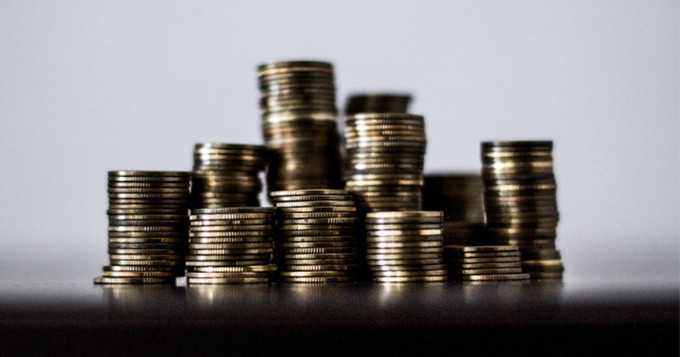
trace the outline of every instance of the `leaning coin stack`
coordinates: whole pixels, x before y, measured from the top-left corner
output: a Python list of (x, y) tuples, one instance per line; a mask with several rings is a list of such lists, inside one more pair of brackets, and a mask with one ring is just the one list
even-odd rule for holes
[(553, 171), (552, 141), (517, 141), (513, 142), (482, 142), (482, 153), (484, 188), (484, 198), (487, 232), (497, 242), (518, 246), (521, 252), (523, 269), (535, 279), (561, 279), (564, 268), (561, 260), (561, 256), (555, 245), (556, 229), (559, 218), (556, 199), (556, 183)]
[(235, 207), (233, 208), (214, 208), (192, 209), (189, 245), (189, 253), (186, 258), (188, 284), (266, 283), (270, 281), (270, 273), (276, 270), (276, 266), (270, 264), (273, 254), (273, 239), (274, 209), (270, 207)]
[(252, 145), (204, 143), (195, 144), (194, 155), (194, 163), (192, 179), (192, 208), (231, 207), (255, 207), (260, 205), (258, 196), (262, 188), (262, 183), (258, 175), (264, 169), (266, 160), (266, 152), (264, 146)]
[(268, 191), (314, 188), (342, 188), (341, 175), (340, 140), (337, 127), (337, 109), (335, 105), (335, 93), (333, 69), (332, 64), (321, 62), (280, 62), (258, 66), (259, 87), (261, 92), (260, 107), (263, 124), (263, 132), (268, 154), (267, 183)]
[(385, 211), (400, 211), (421, 210), (424, 156), (426, 148), (426, 140), (423, 117), (418, 115), (390, 113), (381, 114), (373, 113), (371, 114), (357, 114), (346, 118), (345, 137), (347, 152), (345, 178), (346, 189), (354, 194), (360, 207), (364, 212)]
[(484, 241), (484, 214), (482, 197), (483, 187), (481, 175), (468, 173), (449, 173), (445, 174), (431, 174), (425, 175), (425, 184), (423, 190), (423, 210), (439, 210), (444, 212), (444, 241), (446, 245), (459, 245), (478, 244)]
[(444, 255), (449, 273), (449, 277), (453, 280), (484, 282), (491, 281), (509, 281), (528, 280), (530, 275), (523, 273), (519, 247), (508, 245), (490, 246), (466, 246), (448, 245), (444, 247)]
[(386, 283), (447, 281), (447, 273), (442, 254), (443, 245), (442, 228), (443, 213), (438, 211), (387, 211), (368, 213), (366, 219), (366, 260), (372, 275), (373, 281)]
[(280, 269), (279, 280), (284, 282), (305, 283), (345, 282), (355, 280), (361, 260), (357, 240), (357, 214), (354, 199), (347, 191), (328, 189), (274, 191), (270, 195), (277, 208), (276, 244), (277, 260)]
[(132, 171), (110, 171), (108, 175), (109, 208), (107, 212), (109, 219), (108, 235), (110, 264), (104, 267), (102, 277), (95, 278), (95, 283), (110, 284), (157, 283), (174, 283), (176, 277), (184, 275), (184, 257), (187, 246), (188, 213), (190, 198), (189, 188), (190, 182), (190, 172)]
[(360, 113), (408, 113), (408, 106), (411, 100), (411, 96), (407, 94), (385, 93), (377, 93), (375, 94), (355, 94), (350, 96), (345, 105), (345, 115), (352, 115)]

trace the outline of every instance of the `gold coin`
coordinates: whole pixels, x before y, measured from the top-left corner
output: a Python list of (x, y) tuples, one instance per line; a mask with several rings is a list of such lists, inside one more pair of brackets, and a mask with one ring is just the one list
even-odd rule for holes
[(465, 275), (461, 277), (462, 280), (467, 281), (495, 281), (518, 280), (524, 280), (529, 279), (530, 275), (521, 273), (519, 274), (501, 274), (479, 275)]
[(141, 277), (97, 277), (93, 279), (95, 284), (175, 284), (175, 277), (169, 278)]
[(190, 285), (215, 284), (241, 284), (264, 283), (268, 283), (270, 278), (264, 277), (231, 277), (229, 278), (187, 278), (187, 284)]
[(246, 266), (216, 266), (202, 267), (198, 266), (191, 269), (195, 272), (216, 273), (227, 273), (250, 272), (273, 272), (278, 270), (278, 267), (275, 265), (248, 265)]
[(400, 276), (384, 277), (374, 276), (373, 281), (380, 283), (396, 283), (419, 282), (442, 282), (447, 280), (447, 274), (436, 276)]

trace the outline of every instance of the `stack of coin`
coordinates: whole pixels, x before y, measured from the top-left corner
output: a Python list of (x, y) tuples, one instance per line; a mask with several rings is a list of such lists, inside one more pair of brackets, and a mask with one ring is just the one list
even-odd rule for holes
[(282, 282), (307, 283), (343, 282), (355, 280), (361, 259), (357, 241), (357, 223), (358, 219), (354, 200), (347, 191), (334, 189), (309, 189), (305, 190), (272, 191), (271, 196), (277, 208), (276, 244), (277, 260), (280, 269), (279, 277)]
[(386, 93), (376, 93), (374, 94), (355, 94), (350, 96), (345, 105), (345, 115), (352, 115), (360, 113), (408, 113), (408, 106), (411, 100), (411, 96), (408, 94)]
[(559, 218), (556, 199), (556, 183), (553, 171), (552, 141), (513, 141), (509, 142), (482, 142), (482, 154), (484, 189), (484, 201), (487, 229), (489, 236), (499, 243), (516, 245), (520, 248), (524, 270), (536, 279), (561, 279), (564, 268), (561, 260), (561, 256), (555, 245), (556, 229)]
[(187, 246), (188, 212), (190, 200), (190, 172), (132, 171), (112, 171), (108, 173), (109, 216), (109, 249), (110, 265), (104, 267), (102, 277), (95, 278), (95, 283), (112, 284), (151, 283), (174, 283), (176, 277), (184, 275), (184, 258)]
[(368, 213), (366, 219), (366, 259), (374, 281), (379, 282), (415, 282), (444, 281), (448, 278), (442, 254), (443, 243), (442, 230), (443, 213), (438, 211), (386, 211)]
[(337, 109), (335, 105), (335, 93), (333, 69), (332, 64), (321, 62), (301, 62), (282, 62), (258, 66), (258, 76), (261, 95), (260, 106), (262, 116), (264, 137), (268, 153), (267, 183), (269, 191), (314, 188), (342, 188), (341, 173), (340, 142), (337, 126)]
[(449, 273), (449, 277), (456, 280), (481, 282), (488, 281), (507, 281), (528, 280), (530, 275), (523, 273), (519, 247), (509, 245), (467, 246), (448, 245), (444, 247), (444, 255)]
[(423, 190), (423, 210), (439, 210), (444, 212), (444, 241), (446, 245), (459, 245), (478, 244), (484, 240), (484, 214), (482, 197), (483, 191), (482, 175), (470, 173), (444, 173), (425, 175), (425, 184)]
[(264, 169), (266, 161), (266, 152), (264, 146), (252, 145), (203, 143), (197, 143), (194, 150), (194, 162), (192, 184), (192, 208), (233, 207), (255, 207), (260, 205), (258, 196), (262, 188), (262, 183), (259, 176), (260, 172)]
[(234, 207), (232, 208), (212, 208), (192, 209), (189, 245), (189, 253), (186, 258), (188, 284), (266, 283), (270, 281), (270, 273), (276, 270), (276, 266), (270, 263), (273, 256), (273, 239), (274, 209), (270, 207)]
[(345, 135), (347, 155), (345, 177), (346, 189), (355, 194), (360, 208), (365, 212), (384, 211), (399, 211), (420, 210), (422, 196), (424, 155), (426, 148), (426, 137), (424, 127), (424, 120), (422, 116), (407, 114), (372, 113), (352, 115), (346, 118)]

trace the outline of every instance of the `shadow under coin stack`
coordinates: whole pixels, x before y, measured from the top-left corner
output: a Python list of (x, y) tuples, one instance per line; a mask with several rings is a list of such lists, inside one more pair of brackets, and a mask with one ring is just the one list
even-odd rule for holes
[(372, 275), (373, 281), (388, 283), (413, 282), (434, 282), (447, 280), (447, 273), (442, 254), (443, 243), (442, 230), (443, 213), (435, 211), (393, 211), (391, 212), (378, 212), (368, 213), (366, 219), (366, 237), (367, 243), (366, 260)]
[(407, 94), (385, 93), (377, 93), (375, 94), (355, 94), (350, 96), (345, 105), (345, 115), (352, 115), (360, 113), (408, 113), (408, 106), (411, 100), (411, 96)]
[(102, 277), (95, 278), (95, 283), (108, 284), (120, 284), (175, 283), (175, 278), (184, 275), (184, 257), (187, 247), (188, 213), (190, 198), (189, 188), (190, 182), (190, 172), (132, 171), (110, 171), (108, 175), (108, 184), (109, 206), (108, 210), (109, 224), (108, 232), (110, 265), (103, 267)]
[(488, 282), (509, 281), (528, 280), (530, 275), (523, 273), (519, 247), (508, 245), (491, 246), (462, 246), (448, 245), (444, 247), (444, 254), (449, 272), (450, 279), (457, 280), (479, 282)]
[(264, 137), (267, 149), (268, 160), (267, 177), (268, 191), (314, 188), (342, 188), (341, 174), (340, 141), (337, 126), (337, 109), (335, 105), (335, 93), (333, 69), (332, 64), (321, 62), (280, 62), (258, 66), (258, 78), (261, 95), (260, 102)]
[(479, 244), (484, 241), (484, 214), (482, 197), (483, 191), (482, 175), (465, 173), (458, 174), (454, 173), (426, 174), (423, 191), (423, 210), (443, 211), (444, 215), (444, 245), (456, 245)]
[(346, 118), (345, 133), (346, 148), (347, 152), (345, 178), (346, 189), (354, 194), (360, 209), (364, 212), (385, 211), (409, 211), (421, 209), (424, 158), (426, 147), (426, 138), (423, 117), (418, 115), (390, 113), (382, 114), (358, 114)]
[(192, 208), (231, 207), (256, 207), (260, 205), (259, 194), (262, 189), (262, 183), (258, 173), (264, 169), (266, 161), (266, 152), (264, 146), (252, 145), (204, 143), (195, 144), (194, 155), (194, 165), (192, 179)]
[(484, 198), (487, 232), (490, 237), (501, 244), (511, 244), (519, 247), (521, 253), (523, 269), (534, 279), (550, 279), (561, 280), (564, 269), (560, 253), (555, 246), (556, 230), (559, 218), (556, 197), (556, 183), (553, 171), (552, 141), (513, 141), (508, 142), (482, 142), (482, 153), (484, 188)]
[(214, 208), (192, 209), (191, 220), (191, 229), (189, 241), (189, 254), (186, 258), (188, 284), (225, 284), (266, 283), (270, 281), (270, 274), (277, 269), (275, 265), (270, 264), (273, 254), (273, 237), (274, 209), (270, 207), (236, 207), (232, 208)]
[(271, 197), (277, 209), (276, 244), (277, 262), (279, 266), (279, 280), (284, 282), (299, 283), (313, 283), (344, 282), (356, 280), (361, 259), (357, 241), (357, 227), (358, 219), (354, 200), (347, 191), (326, 189), (271, 191)]

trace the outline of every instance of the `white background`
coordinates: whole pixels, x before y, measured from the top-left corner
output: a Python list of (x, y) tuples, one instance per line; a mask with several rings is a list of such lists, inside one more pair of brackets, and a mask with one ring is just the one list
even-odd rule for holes
[(106, 262), (106, 171), (117, 169), (190, 170), (194, 142), (260, 143), (255, 65), (276, 60), (315, 59), (332, 61), (336, 67), (339, 105), (350, 91), (392, 90), (414, 92), (413, 112), (426, 115), (428, 142), (427, 171), (479, 170), (479, 141), (490, 139), (553, 139), (561, 218), (558, 241), (567, 269), (567, 281), (594, 279), (635, 279), (677, 281), (679, 268), (679, 9), (677, 1), (236, 1), (0, 1), (0, 272), (0, 280), (35, 279), (90, 280)]

